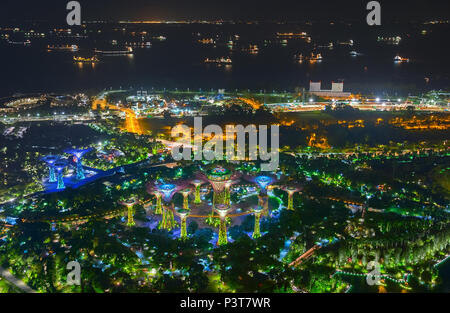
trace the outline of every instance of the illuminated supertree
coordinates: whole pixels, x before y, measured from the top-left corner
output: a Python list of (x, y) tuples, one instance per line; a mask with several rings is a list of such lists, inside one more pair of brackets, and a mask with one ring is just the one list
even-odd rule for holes
[(134, 207), (137, 203), (137, 201), (135, 198), (131, 198), (124, 201), (119, 201), (119, 204), (123, 205), (127, 207), (127, 226), (129, 226), (130, 227), (135, 225), (134, 216)]
[(260, 192), (263, 194), (267, 194), (267, 187), (275, 181), (275, 180), (273, 177), (261, 175), (254, 178), (253, 180), (260, 188)]
[(175, 227), (175, 223), (173, 211), (173, 207), (174, 207), (173, 203), (170, 203), (173, 196), (178, 189), (175, 184), (165, 184), (158, 186), (158, 191), (163, 195), (163, 199), (164, 203), (163, 208), (162, 219), (159, 225), (159, 229), (165, 229), (169, 231)]
[(251, 210), (254, 212), (254, 219), (255, 217), (254, 224), (254, 231), (252, 237), (256, 239), (257, 238), (261, 237), (260, 228), (260, 219), (262, 211), (264, 210), (263, 207), (259, 206), (255, 207)]
[(190, 182), (195, 186), (194, 195), (195, 195), (194, 202), (196, 204), (200, 204), (201, 202), (200, 191), (200, 187), (203, 183), (203, 181), (197, 179)]
[(288, 194), (288, 204), (287, 209), (290, 210), (294, 210), (293, 205), (293, 196), (295, 193), (296, 192), (300, 190), (296, 187), (292, 186), (288, 186), (284, 188), (284, 192), (285, 190)]
[(160, 192), (156, 191), (154, 191), (154, 194), (156, 198), (156, 203), (155, 214), (162, 214), (163, 210), (162, 209), (162, 194)]
[(262, 207), (263, 209), (263, 215), (266, 216), (269, 214), (268, 199), (267, 191), (269, 186), (276, 181), (276, 178), (268, 175), (253, 176), (245, 175), (244, 178), (249, 181), (254, 183), (257, 184), (260, 190), (258, 197), (258, 205)]
[(233, 182), (233, 177), (235, 176), (231, 171), (220, 166), (208, 171), (205, 176), (207, 180), (211, 183), (214, 192), (213, 197), (213, 205), (212, 209), (214, 213), (214, 207), (220, 204), (224, 204), (228, 205), (230, 202), (230, 187)]
[(63, 172), (64, 170), (68, 165), (68, 164), (67, 160), (63, 159), (60, 159), (54, 163), (54, 167), (57, 173), (57, 189), (64, 189), (65, 187), (63, 176)]
[(59, 160), (59, 156), (52, 155), (48, 155), (41, 158), (41, 160), (45, 162), (47, 165), (49, 169), (49, 175), (48, 182), (52, 183), (57, 182), (57, 178), (55, 174), (55, 172), (54, 163)]
[(226, 222), (226, 217), (229, 212), (232, 208), (228, 205), (224, 204), (219, 204), (215, 206), (215, 210), (216, 210), (220, 217), (220, 220), (219, 233), (217, 245), (223, 245), (228, 243), (227, 233)]
[(181, 221), (181, 228), (180, 239), (184, 239), (188, 237), (187, 236), (186, 220), (190, 213), (190, 210), (184, 209), (179, 209), (177, 212), (180, 217)]
[(85, 179), (85, 176), (82, 163), (82, 159), (85, 154), (90, 151), (91, 151), (90, 147), (89, 149), (69, 149), (64, 151), (64, 152), (73, 156), (73, 161), (75, 162), (76, 166), (76, 178), (77, 180), (81, 180)]
[(192, 189), (188, 188), (186, 189), (185, 189), (180, 192), (183, 196), (183, 209), (188, 210), (189, 210), (189, 198), (188, 198), (191, 193), (192, 193)]

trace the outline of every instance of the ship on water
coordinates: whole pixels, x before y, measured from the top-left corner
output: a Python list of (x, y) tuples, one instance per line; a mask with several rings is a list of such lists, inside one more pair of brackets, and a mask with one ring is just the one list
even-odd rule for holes
[(312, 52), (310, 56), (303, 56), (303, 54), (301, 53), (294, 55), (294, 59), (298, 62), (301, 63), (305, 60), (307, 60), (311, 63), (319, 62), (322, 61), (323, 58), (321, 54), (319, 53), (315, 54)]
[(232, 62), (231, 58), (227, 57), (223, 57), (219, 58), (213, 58), (215, 59), (206, 58), (204, 61), (204, 63), (208, 63), (223, 64), (232, 64)]
[(100, 60), (96, 57), (98, 56), (88, 57), (74, 56), (73, 59), (74, 62), (77, 63), (98, 63), (99, 61)]
[(93, 51), (97, 54), (107, 56), (115, 56), (132, 55), (133, 53), (133, 48), (131, 47), (126, 47), (125, 49), (119, 50), (100, 50), (96, 49)]
[(302, 53), (298, 53), (300, 54), (296, 54), (295, 53), (294, 58), (298, 63), (302, 63), (304, 60), (305, 59)]
[(48, 45), (47, 47), (47, 51), (67, 51), (74, 52), (78, 51), (78, 45), (72, 44), (74, 45)]
[(353, 56), (358, 56), (362, 54), (358, 52), (353, 50), (354, 51), (350, 51), (350, 55)]
[(407, 58), (402, 57), (398, 55), (397, 54), (394, 58), (394, 62), (397, 63), (405, 62), (409, 62), (409, 59)]

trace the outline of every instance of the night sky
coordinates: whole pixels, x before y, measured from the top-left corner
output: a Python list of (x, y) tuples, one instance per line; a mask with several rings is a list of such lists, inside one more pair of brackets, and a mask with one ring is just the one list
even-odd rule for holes
[[(187, 19), (215, 19), (219, 18), (240, 20), (291, 20), (295, 21), (310, 20), (334, 20), (343, 19), (364, 21), (367, 13), (365, 7), (369, 0), (345, 0), (340, 1), (318, 0), (275, 0), (269, 1), (255, 0), (135, 0), (80, 0), (83, 20), (118, 20)], [(0, 17), (4, 20), (47, 20), (57, 22), (65, 22), (66, 11), (65, 6), (69, 0), (1, 0), (0, 5)], [(450, 0), (424, 0), (420, 1), (392, 0), (379, 1), (382, 5), (382, 19), (387, 20), (399, 19), (403, 21), (421, 19), (432, 17), (441, 17), (448, 18), (450, 10)]]

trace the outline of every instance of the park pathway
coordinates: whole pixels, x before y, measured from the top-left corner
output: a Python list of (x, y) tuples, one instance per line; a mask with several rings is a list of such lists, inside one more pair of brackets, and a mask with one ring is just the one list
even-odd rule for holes
[(4, 277), (6, 280), (21, 290), (27, 293), (38, 293), (33, 289), (31, 288), (21, 280), (13, 276), (9, 270), (5, 269), (2, 267), (0, 267), (0, 276)]

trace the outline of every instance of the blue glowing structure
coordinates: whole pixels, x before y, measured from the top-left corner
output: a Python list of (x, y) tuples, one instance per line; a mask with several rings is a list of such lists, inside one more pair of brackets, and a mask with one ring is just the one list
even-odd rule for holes
[(54, 163), (54, 167), (57, 173), (57, 189), (65, 189), (65, 186), (63, 178), (63, 170), (67, 167), (68, 163), (67, 160), (61, 159)]
[(254, 181), (260, 188), (262, 193), (266, 193), (267, 191), (267, 187), (273, 182), (273, 178), (272, 178), (268, 176), (259, 176), (255, 178)]
[(162, 195), (163, 193), (163, 198), (165, 202), (170, 202), (171, 199), (175, 192), (177, 188), (177, 186), (173, 184), (164, 184), (159, 186), (158, 185), (158, 190)]
[(48, 182), (53, 183), (57, 181), (57, 179), (55, 173), (54, 163), (58, 161), (59, 160), (59, 156), (51, 155), (47, 155), (40, 159), (46, 163), (49, 169), (49, 175)]
[(85, 176), (82, 163), (82, 159), (85, 154), (90, 151), (91, 151), (90, 147), (89, 149), (69, 149), (64, 152), (66, 153), (74, 156), (73, 161), (75, 162), (76, 166), (76, 178), (77, 180), (81, 180), (85, 179)]

